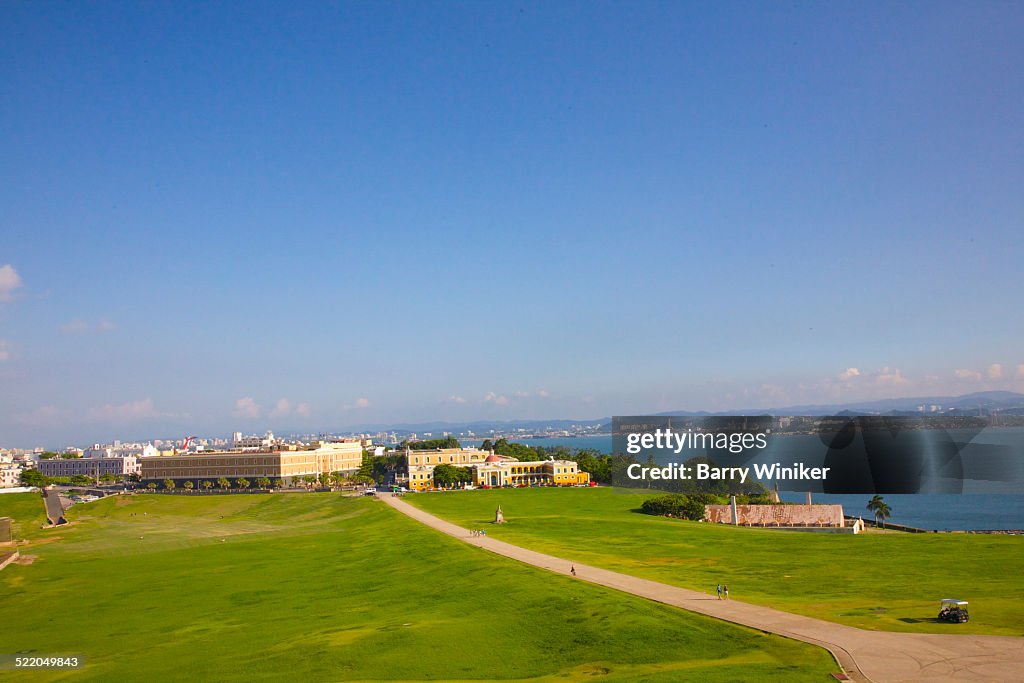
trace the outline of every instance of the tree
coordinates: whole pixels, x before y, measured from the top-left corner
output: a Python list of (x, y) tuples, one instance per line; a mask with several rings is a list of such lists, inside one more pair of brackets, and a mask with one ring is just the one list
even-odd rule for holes
[(404, 440), (400, 446), (401, 451), (407, 448), (413, 450), (432, 450), (452, 448), (460, 448), (461, 444), (455, 437), (451, 436), (440, 439), (410, 442)]
[(116, 481), (116, 477), (111, 473), (106, 473), (100, 476), (100, 481), (107, 484), (112, 483)]
[(186, 480), (183, 485), (186, 490), (190, 492), (193, 490), (193, 482), (190, 480)]
[(891, 507), (886, 503), (881, 495), (875, 494), (866, 506), (869, 511), (873, 512), (876, 522), (884, 529), (885, 520), (891, 516)]
[(202, 487), (207, 491), (209, 491), (214, 485), (213, 481), (208, 480), (204, 480), (202, 483)]
[(175, 491), (176, 485), (173, 479), (168, 478), (163, 481), (164, 488), (169, 491)]
[(226, 490), (230, 488), (231, 482), (227, 478), (223, 477), (219, 477), (216, 482), (218, 487), (222, 490)]
[(493, 446), (493, 442), (489, 439), (485, 439), (480, 446), (480, 450), (486, 451), (490, 451)]
[(703, 520), (705, 516), (705, 505), (725, 504), (728, 499), (724, 496), (718, 496), (707, 493), (697, 493), (687, 494), (671, 493), (659, 497), (646, 500), (641, 504), (641, 511), (647, 514), (668, 516), (698, 521)]
[(543, 459), (543, 456), (535, 449), (525, 444), (509, 442), (504, 438), (500, 438), (494, 443), (493, 448), (495, 454), (513, 457), (521, 461), (538, 461)]
[(147, 485), (147, 489), (154, 492), (157, 487), (157, 484), (154, 482), (149, 482)]
[(72, 452), (65, 452), (61, 453), (59, 457), (63, 459), (79, 459), (83, 456), (80, 454)]
[(318, 475), (317, 480), (319, 484), (323, 487), (328, 487), (330, 482), (330, 473), (326, 472), (323, 472)]
[(435, 467), (433, 473), (433, 479), (435, 487), (444, 487), (455, 486), (464, 482), (472, 481), (472, 473), (469, 467), (459, 467), (448, 464), (440, 464)]
[(26, 468), (21, 471), (20, 476), (20, 481), (23, 486), (43, 488), (49, 485), (51, 482), (50, 478), (42, 474), (38, 469)]
[(244, 489), (249, 488), (250, 484), (249, 480), (243, 477), (236, 480), (236, 486), (240, 489)]
[(277, 489), (281, 489), (284, 485), (284, 483), (282, 479), (278, 478), (273, 480), (273, 487)]
[(357, 475), (369, 478), (372, 478), (373, 474), (373, 457), (368, 450), (363, 449), (361, 464), (357, 472)]
[(257, 487), (263, 490), (268, 489), (271, 483), (269, 478), (265, 477), (261, 477), (256, 480)]
[(90, 486), (93, 482), (93, 478), (87, 475), (81, 474), (72, 475), (69, 479), (69, 481), (72, 485), (81, 486)]
[(303, 475), (302, 479), (307, 489), (312, 487), (316, 482), (318, 478), (314, 475)]

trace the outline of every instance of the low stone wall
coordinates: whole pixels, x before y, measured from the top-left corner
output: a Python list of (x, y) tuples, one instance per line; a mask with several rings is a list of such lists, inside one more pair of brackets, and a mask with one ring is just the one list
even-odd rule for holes
[[(819, 505), (736, 505), (739, 526), (779, 527), (844, 527), (844, 521), (842, 505)], [(728, 505), (707, 505), (705, 509), (705, 520), (713, 523), (734, 524), (732, 506)]]

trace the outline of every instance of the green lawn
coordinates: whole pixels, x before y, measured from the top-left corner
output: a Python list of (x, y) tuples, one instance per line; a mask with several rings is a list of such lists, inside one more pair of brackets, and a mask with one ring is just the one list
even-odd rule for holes
[(5, 680), (366, 680), (513, 680), (676, 681), (683, 677), (704, 680), (824, 681), (836, 667), (825, 650), (733, 626), (528, 567), (466, 545), (416, 523), (378, 501), (321, 494), (198, 496), (139, 495), (105, 499), (71, 508), (68, 526), (39, 531), (42, 503), (34, 494), (0, 495), (0, 515), (16, 516), (31, 542), (20, 549), (37, 559), (30, 565), (12, 565), (0, 572), (0, 653), (85, 654), (89, 668), (80, 672), (1, 674)]
[[(713, 591), (717, 582), (728, 584), (732, 597), (845, 624), (873, 629), (898, 631), (1024, 635), (1024, 538), (992, 535), (900, 534), (833, 535), (731, 527), (648, 516), (635, 511), (649, 495), (617, 492), (609, 488), (587, 489), (501, 490), (414, 494), (404, 500), (468, 528), (486, 528), (496, 538), (575, 561), (702, 591)], [(970, 601), (971, 622), (954, 626), (935, 622), (940, 598), (953, 597)], [(490, 524), (499, 503), (509, 523), (499, 526)]]
[(39, 493), (8, 493), (0, 495), (0, 517), (9, 517), (13, 519), (13, 536), (18, 539), (33, 538), (43, 533), (39, 528), (47, 523), (44, 505)]

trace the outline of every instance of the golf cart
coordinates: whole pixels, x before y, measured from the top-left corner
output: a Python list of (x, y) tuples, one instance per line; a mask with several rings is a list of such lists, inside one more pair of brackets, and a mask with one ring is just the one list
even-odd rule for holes
[(937, 618), (941, 621), (945, 621), (953, 623), (965, 623), (969, 620), (969, 616), (967, 608), (968, 602), (955, 599), (941, 599), (941, 608)]

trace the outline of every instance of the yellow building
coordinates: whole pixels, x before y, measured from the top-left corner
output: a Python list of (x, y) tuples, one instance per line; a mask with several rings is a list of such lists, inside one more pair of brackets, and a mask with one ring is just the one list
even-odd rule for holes
[(252, 480), (262, 477), (273, 479), (282, 479), (336, 472), (350, 474), (359, 469), (362, 461), (362, 444), (357, 440), (348, 441), (316, 443), (304, 448), (294, 447), (257, 452), (241, 451), (208, 452), (139, 458), (142, 480), (161, 481), (168, 478), (177, 481), (226, 478), (230, 480), (241, 478)]
[(467, 449), (457, 448), (417, 451), (407, 450), (408, 474), (408, 485), (410, 489), (420, 490), (434, 488), (433, 471), (437, 465), (446, 464), (458, 467), (469, 467), (472, 473), (474, 485), (493, 487), (541, 485), (580, 485), (589, 483), (589, 473), (580, 471), (576, 462), (564, 460), (522, 461), (473, 448)]

